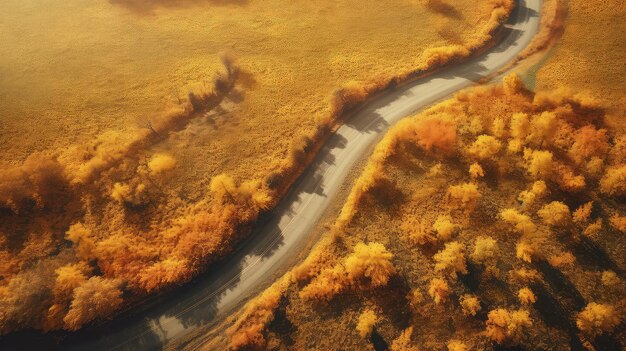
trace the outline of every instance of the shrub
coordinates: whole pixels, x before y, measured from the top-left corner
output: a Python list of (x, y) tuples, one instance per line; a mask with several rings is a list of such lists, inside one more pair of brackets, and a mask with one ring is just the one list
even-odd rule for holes
[(470, 176), (472, 179), (476, 179), (484, 176), (485, 174), (483, 169), (478, 163), (474, 163), (470, 165), (469, 172)]
[(467, 351), (468, 349), (466, 345), (462, 342), (457, 340), (451, 340), (447, 345), (448, 351)]
[(547, 178), (551, 176), (553, 167), (553, 156), (551, 152), (547, 151), (524, 149), (524, 159), (527, 161), (526, 168), (529, 174), (534, 178)]
[(395, 269), (391, 261), (394, 255), (387, 251), (385, 247), (379, 243), (373, 243), (365, 244), (361, 242), (356, 245), (352, 254), (346, 258), (345, 263), (346, 272), (349, 280), (354, 282), (364, 277), (368, 278), (372, 287), (386, 285), (391, 275), (395, 273)]
[(485, 160), (494, 158), (500, 150), (502, 146), (500, 141), (493, 136), (485, 135), (479, 135), (476, 140), (469, 148), (469, 153), (474, 157), (480, 160)]
[(615, 272), (611, 271), (603, 271), (601, 277), (601, 281), (603, 285), (608, 286), (608, 287), (617, 285), (620, 283), (620, 279)]
[(522, 191), (518, 197), (518, 200), (522, 201), (523, 207), (527, 207), (531, 206), (538, 200), (546, 196), (547, 190), (547, 186), (545, 182), (541, 180), (535, 181), (532, 185), (530, 190)]
[(551, 225), (564, 225), (568, 224), (571, 220), (571, 216), (569, 208), (561, 202), (554, 201), (541, 208), (538, 212), (538, 214), (546, 224)]
[(528, 311), (523, 310), (511, 311), (500, 308), (489, 312), (486, 324), (486, 335), (495, 342), (502, 344), (506, 342), (516, 344), (520, 342), (526, 329), (530, 328), (533, 324)]
[(419, 347), (412, 345), (411, 338), (413, 331), (413, 327), (408, 327), (395, 339), (393, 341), (390, 347), (391, 351), (419, 351)]
[(445, 241), (450, 239), (454, 233), (456, 229), (456, 225), (453, 224), (450, 215), (439, 215), (432, 227), (437, 234), (438, 238)]
[(436, 304), (440, 304), (448, 300), (451, 291), (448, 284), (444, 279), (440, 278), (433, 278), (430, 283), (428, 292), (430, 297), (432, 298)]
[(573, 266), (575, 262), (575, 257), (572, 253), (568, 252), (565, 252), (565, 253), (554, 255), (550, 257), (548, 261), (550, 265), (554, 267)]
[(576, 324), (579, 329), (584, 333), (593, 337), (611, 331), (620, 324), (620, 318), (614, 308), (610, 305), (591, 302), (577, 315)]
[(589, 219), (591, 212), (593, 204), (593, 203), (594, 202), (590, 201), (582, 205), (573, 213), (572, 218), (575, 223), (580, 224), (587, 223)]
[(518, 291), (518, 297), (521, 303), (526, 305), (528, 304), (532, 304), (536, 302), (536, 298), (534, 294), (530, 288), (526, 287), (524, 287)]
[(458, 185), (448, 187), (448, 198), (449, 204), (453, 207), (463, 209), (466, 213), (470, 213), (474, 210), (481, 195), (476, 185), (472, 183), (466, 183)]
[(373, 330), (374, 327), (378, 320), (378, 318), (375, 312), (369, 309), (368, 309), (360, 314), (356, 328), (362, 338), (365, 338), (369, 336)]
[(66, 328), (70, 330), (75, 330), (87, 322), (91, 321), (98, 317), (105, 317), (111, 314), (122, 305), (122, 292), (120, 288), (121, 282), (118, 280), (106, 279), (95, 276), (86, 281), (74, 290), (74, 296), (69, 310), (64, 319)]
[(533, 233), (537, 231), (537, 226), (534, 224), (529, 216), (520, 213), (514, 209), (506, 209), (500, 212), (501, 218), (506, 222), (514, 226), (515, 231), (521, 234), (529, 234)]
[(165, 154), (154, 154), (148, 163), (148, 167), (153, 175), (161, 175), (166, 172), (172, 169), (176, 166), (176, 160), (172, 156)]
[(601, 192), (607, 195), (614, 196), (622, 196), (626, 195), (626, 165), (622, 165), (616, 167), (610, 168), (606, 171), (605, 175), (601, 178), (600, 183), (600, 188)]
[(490, 237), (480, 236), (476, 238), (475, 243), (474, 250), (470, 256), (470, 257), (474, 262), (483, 264), (492, 259), (495, 258), (499, 251), (496, 240)]
[(95, 257), (94, 252), (95, 248), (95, 244), (92, 238), (91, 230), (86, 227), (80, 222), (74, 224), (70, 226), (66, 233), (65, 238), (73, 243), (76, 256), (82, 259), (88, 260)]
[(460, 301), (459, 301), (462, 308), (463, 314), (467, 316), (475, 316), (477, 312), (481, 310), (480, 300), (474, 295), (464, 294), (466, 295), (461, 296)]
[(467, 269), (465, 259), (464, 248), (463, 244), (456, 242), (445, 243), (445, 248), (434, 255), (435, 265), (435, 272), (442, 272), (447, 274), (456, 279), (457, 273), (467, 274)]

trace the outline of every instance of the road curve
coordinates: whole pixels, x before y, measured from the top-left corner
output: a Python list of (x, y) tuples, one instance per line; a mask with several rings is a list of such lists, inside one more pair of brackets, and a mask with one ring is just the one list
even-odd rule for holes
[(541, 0), (519, 0), (518, 5), (504, 29), (500, 42), (490, 50), (481, 55), (380, 95), (366, 105), (349, 119), (328, 141), (317, 156), (313, 164), (306, 170), (276, 209), (262, 220), (250, 239), (236, 252), (195, 281), (156, 301), (150, 307), (96, 327), (70, 335), (59, 344), (50, 338), (36, 345), (47, 345), (45, 349), (78, 350), (158, 350), (170, 341), (209, 324), (228, 313), (243, 301), (266, 287), (288, 268), (294, 259), (309, 242), (310, 233), (336, 195), (356, 161), (363, 156), (389, 127), (401, 119), (497, 71), (514, 59), (529, 43), (538, 30)]

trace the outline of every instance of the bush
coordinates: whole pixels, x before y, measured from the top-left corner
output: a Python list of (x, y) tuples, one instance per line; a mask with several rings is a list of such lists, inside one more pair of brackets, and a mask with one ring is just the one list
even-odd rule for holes
[(600, 183), (600, 188), (601, 192), (607, 195), (614, 196), (622, 196), (626, 195), (626, 165), (622, 165), (616, 167), (610, 168), (606, 171), (605, 175), (601, 178)]
[(172, 156), (165, 154), (154, 154), (148, 163), (148, 167), (153, 175), (158, 176), (163, 174), (168, 171), (172, 169), (176, 166), (176, 160)]
[(450, 288), (445, 280), (441, 278), (433, 278), (430, 283), (428, 292), (430, 297), (433, 298), (434, 302), (438, 305), (448, 300), (449, 296), (451, 292)]
[(511, 311), (500, 308), (489, 312), (486, 324), (486, 335), (491, 339), (499, 344), (509, 343), (516, 344), (520, 342), (526, 330), (531, 327), (533, 324), (528, 311), (523, 310)]
[(500, 150), (502, 146), (501, 142), (493, 136), (485, 135), (480, 135), (473, 144), (469, 147), (469, 151), (470, 155), (471, 155), (479, 160), (484, 160), (493, 159), (497, 154)]
[(612, 331), (614, 329), (620, 324), (620, 317), (612, 306), (610, 305), (591, 302), (577, 315), (576, 324), (580, 331), (588, 335), (594, 337), (603, 333)]
[(64, 318), (66, 328), (70, 330), (77, 330), (82, 325), (99, 317), (105, 317), (111, 314), (122, 305), (122, 292), (120, 288), (121, 283), (119, 280), (105, 279), (100, 277), (94, 276), (82, 284), (74, 290), (74, 296), (69, 310), (67, 314)]
[(571, 222), (571, 216), (569, 208), (561, 202), (554, 201), (541, 208), (538, 212), (538, 214), (546, 224), (551, 225), (565, 225)]
[(432, 227), (435, 232), (436, 232), (439, 239), (444, 241), (450, 239), (454, 233), (456, 229), (456, 225), (453, 224), (450, 215), (439, 215)]
[(476, 185), (472, 183), (466, 183), (454, 186), (448, 187), (448, 201), (451, 206), (455, 208), (463, 209), (465, 213), (469, 214), (474, 210), (481, 195)]
[(522, 304), (526, 305), (528, 304), (532, 304), (536, 302), (536, 298), (534, 294), (530, 288), (526, 287), (524, 287), (518, 291), (518, 298)]
[(480, 300), (475, 295), (464, 294), (466, 295), (461, 296), (460, 301), (459, 301), (462, 308), (463, 314), (467, 316), (475, 316), (477, 312), (481, 310)]
[(391, 351), (419, 351), (419, 347), (412, 345), (411, 338), (413, 331), (413, 327), (408, 327), (393, 341), (390, 347)]
[(374, 327), (378, 320), (376, 313), (372, 310), (368, 309), (360, 314), (356, 328), (362, 338), (365, 338), (369, 336), (373, 330)]
[(445, 243), (445, 248), (434, 255), (435, 265), (435, 271), (444, 273), (449, 275), (453, 278), (456, 278), (457, 273), (467, 274), (467, 270), (464, 251), (465, 251), (463, 244), (456, 242)]
[(499, 251), (496, 240), (490, 237), (480, 236), (476, 238), (474, 249), (470, 257), (473, 261), (477, 263), (484, 264), (488, 261), (495, 258)]

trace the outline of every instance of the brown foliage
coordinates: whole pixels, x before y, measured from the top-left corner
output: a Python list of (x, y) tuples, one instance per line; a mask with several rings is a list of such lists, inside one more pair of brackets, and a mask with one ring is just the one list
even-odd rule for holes
[(64, 191), (67, 185), (64, 169), (55, 157), (41, 153), (32, 153), (24, 162), (20, 167), (10, 167), (0, 170), (0, 208), (6, 208), (11, 210), (16, 214), (23, 210), (35, 208), (43, 208), (58, 202), (60, 199), (65, 198)]
[(78, 329), (84, 324), (98, 318), (109, 316), (122, 305), (122, 292), (120, 288), (121, 284), (119, 280), (111, 279), (106, 279), (96, 276), (89, 279), (74, 290), (74, 296), (68, 312), (64, 319), (66, 329), (74, 330)]
[(524, 310), (511, 311), (501, 308), (490, 311), (488, 315), (488, 319), (486, 323), (486, 335), (494, 341), (500, 344), (508, 343), (513, 344), (519, 343), (523, 337), (526, 329), (532, 327), (533, 323), (528, 312)]
[(584, 333), (593, 337), (611, 331), (619, 325), (621, 317), (615, 309), (610, 305), (591, 302), (578, 315), (576, 321), (577, 327)]

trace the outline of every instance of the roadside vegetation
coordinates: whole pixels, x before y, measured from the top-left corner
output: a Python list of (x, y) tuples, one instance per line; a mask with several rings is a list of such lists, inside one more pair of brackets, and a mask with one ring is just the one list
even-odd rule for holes
[[(563, 42), (551, 49), (545, 65), (537, 72), (536, 89), (530, 91), (516, 74), (507, 75), (500, 84), (470, 88), (394, 126), (377, 146), (354, 185), (333, 226), (303, 262), (266, 291), (282, 297), (267, 320), (242, 315), (228, 326), (227, 337), (206, 341), (206, 350), (229, 344), (231, 348), (335, 350), (340, 349), (379, 350), (493, 350), (506, 348), (530, 350), (621, 350), (626, 344), (624, 329), (626, 248), (626, 128), (622, 105), (624, 90), (598, 79), (602, 73), (623, 68), (624, 57), (611, 59), (617, 47), (602, 62), (579, 64), (572, 57), (590, 55), (598, 48), (591, 44), (581, 46), (567, 39), (571, 35), (605, 44), (621, 40), (620, 28), (608, 26), (611, 18), (625, 19), (624, 7), (569, 1), (568, 16), (561, 30), (548, 31), (549, 35), (563, 36)], [(557, 65), (567, 71), (557, 78), (549, 71)], [(256, 298), (246, 305), (247, 312), (259, 307)], [(370, 275), (353, 274), (350, 267), (357, 267)], [(255, 329), (241, 328), (243, 319)], [(598, 22), (587, 20), (592, 14)]]
[[(175, 1), (88, 1), (75, 0), (36, 9), (20, 2), (0, 4), (1, 11), (8, 15), (2, 31), (3, 107), (0, 118), (0, 334), (28, 328), (74, 330), (94, 320), (141, 302), (145, 297), (188, 281), (244, 239), (260, 214), (274, 206), (342, 117), (374, 93), (436, 67), (464, 58), (490, 43), (491, 35), (512, 10), (512, 0), (473, 1), (398, 1), (367, 4), (350, 0), (337, 2), (283, 1)], [(372, 278), (370, 285), (386, 285), (395, 273), (386, 247), (365, 243), (336, 267), (338, 287)], [(269, 321), (279, 300), (269, 293), (262, 318)], [(334, 294), (310, 288), (311, 296)], [(381, 268), (372, 272), (369, 261), (380, 262)]]

